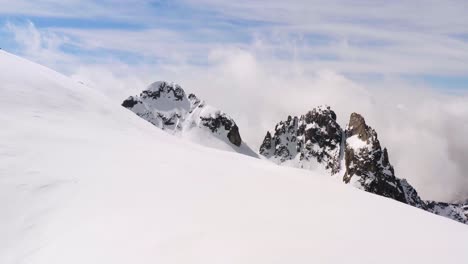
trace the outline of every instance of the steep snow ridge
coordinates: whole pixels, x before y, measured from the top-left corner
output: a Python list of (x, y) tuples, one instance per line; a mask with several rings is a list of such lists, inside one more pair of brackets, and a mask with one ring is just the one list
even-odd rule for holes
[(203, 147), (170, 135), (92, 90), (48, 69), (0, 51), (0, 120), (3, 124), (0, 134), (0, 264), (10, 264), (179, 263), (364, 263), (451, 263), (468, 261), (468, 228), (458, 223), (337, 183), (326, 176), (303, 170), (282, 167), (236, 153)]
[(137, 96), (131, 96), (123, 101), (122, 105), (149, 122), (169, 133), (186, 138), (203, 145), (220, 149), (234, 151), (251, 156), (258, 156), (242, 141), (238, 127), (233, 119), (221, 111), (213, 107), (208, 105), (193, 94), (187, 95), (183, 89), (177, 84), (162, 81), (158, 81), (150, 85)]

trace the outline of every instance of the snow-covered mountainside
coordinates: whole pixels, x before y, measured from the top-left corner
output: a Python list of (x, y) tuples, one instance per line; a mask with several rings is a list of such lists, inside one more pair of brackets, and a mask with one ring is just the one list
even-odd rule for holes
[(387, 149), (381, 147), (376, 131), (367, 125), (363, 117), (356, 113), (352, 113), (346, 129), (342, 129), (336, 121), (336, 114), (328, 106), (320, 106), (299, 117), (288, 116), (287, 120), (279, 122), (272, 132), (268, 131), (259, 150), (260, 154), (278, 164), (314, 170), (318, 168), (326, 171), (330, 174), (341, 178), (344, 183), (348, 183), (360, 189), (389, 198), (468, 224), (468, 216), (463, 209), (464, 204), (454, 204), (448, 205), (444, 203), (428, 202), (422, 200), (415, 189), (404, 179), (396, 178), (394, 169), (389, 160)]
[(46, 68), (0, 51), (0, 213), (0, 264), (11, 264), (194, 263), (385, 263), (464, 263), (468, 261), (468, 229), (465, 225), (338, 183), (325, 174), (274, 165), (269, 162), (236, 153), (204, 147), (167, 134), (99, 93)]
[(122, 106), (126, 107), (142, 118), (169, 133), (189, 138), (196, 142), (207, 146), (227, 150), (232, 150), (252, 156), (257, 156), (242, 140), (239, 131), (239, 129), (234, 120), (225, 113), (207, 104), (203, 101), (199, 99), (193, 94), (188, 95), (179, 85), (162, 81), (158, 81), (148, 86), (146, 90), (142, 91), (139, 96), (131, 96), (122, 102)]

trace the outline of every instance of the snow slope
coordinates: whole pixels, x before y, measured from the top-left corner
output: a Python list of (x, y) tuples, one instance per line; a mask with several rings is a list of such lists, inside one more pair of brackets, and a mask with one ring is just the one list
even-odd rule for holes
[(403, 204), (340, 184), (326, 175), (313, 174), (309, 171), (277, 166), (269, 162), (230, 152), (206, 148), (167, 134), (96, 92), (52, 71), (1, 51), (0, 56), (0, 225), (0, 263), (68, 264), (79, 263), (257, 263), (464, 263), (468, 261), (468, 228), (464, 225)]

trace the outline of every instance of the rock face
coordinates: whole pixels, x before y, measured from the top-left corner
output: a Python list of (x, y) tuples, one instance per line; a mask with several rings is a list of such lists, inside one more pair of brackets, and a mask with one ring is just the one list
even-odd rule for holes
[(397, 178), (393, 167), (390, 162), (386, 148), (382, 148), (376, 131), (366, 124), (365, 119), (357, 113), (352, 113), (347, 127), (343, 130), (336, 121), (336, 114), (328, 107), (320, 106), (299, 117), (288, 116), (287, 120), (279, 122), (272, 131), (268, 131), (260, 148), (260, 154), (278, 164), (308, 169), (320, 168), (324, 169), (334, 176), (339, 178), (345, 183), (366, 191), (402, 202), (412, 206), (468, 224), (468, 205), (427, 202), (422, 200), (415, 189), (404, 179)]
[(343, 134), (341, 129), (336, 120), (336, 114), (328, 107), (318, 107), (299, 117), (294, 117), (288, 116), (287, 120), (279, 122), (275, 127), (273, 135), (268, 131), (260, 148), (260, 154), (278, 163), (288, 162), (297, 167), (304, 168), (313, 168), (317, 162), (324, 165), (326, 170), (330, 170), (332, 174), (338, 173), (340, 166), (339, 160), (340, 152), (340, 146)]
[(439, 202), (432, 201), (428, 201), (427, 204), (427, 210), (438, 215), (439, 215), (453, 219), (462, 223), (468, 224), (468, 204), (459, 204)]
[(427, 210), (427, 206), (425, 201), (422, 200), (415, 189), (408, 183), (406, 179), (400, 179), (399, 181), (405, 195), (406, 203), (412, 206), (425, 210)]
[(237, 146), (241, 146), (242, 140), (240, 136), (238, 127), (237, 126), (232, 119), (227, 116), (223, 113), (224, 114), (220, 114), (213, 116), (205, 117), (201, 116), (200, 119), (202, 120), (201, 124), (211, 130), (211, 132), (216, 133), (220, 128), (224, 128), (225, 131), (228, 131), (227, 136), (227, 137), (231, 143)]
[(371, 127), (367, 126), (363, 117), (359, 114), (353, 113), (350, 118), (349, 124), (345, 132), (346, 137), (345, 156), (345, 163), (346, 167), (343, 179), (344, 183), (351, 183), (355, 186), (366, 191), (394, 199), (402, 202), (407, 203), (405, 194), (400, 182), (394, 175), (394, 170), (389, 161), (388, 154), (386, 149), (382, 149), (376, 133)]
[(131, 96), (122, 102), (122, 106), (132, 111), (139, 116), (156, 126), (171, 134), (182, 134), (189, 133), (193, 131), (210, 134), (210, 136), (214, 136), (236, 147), (241, 147), (242, 141), (238, 127), (233, 119), (223, 112), (208, 105), (193, 94), (187, 95), (179, 85), (161, 81), (149, 85), (147, 89), (141, 92), (139, 96)]

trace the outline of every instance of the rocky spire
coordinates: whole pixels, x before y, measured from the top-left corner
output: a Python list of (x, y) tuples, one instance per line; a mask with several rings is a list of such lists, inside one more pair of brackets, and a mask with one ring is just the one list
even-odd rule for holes
[(357, 187), (367, 191), (397, 200), (402, 202), (407, 203), (404, 192), (399, 181), (394, 174), (394, 170), (389, 161), (388, 154), (386, 149), (382, 149), (375, 130), (368, 126), (362, 116), (356, 113), (351, 113), (350, 120), (348, 126), (345, 132), (346, 136), (345, 153), (345, 159), (346, 171), (343, 178), (344, 182), (351, 183)]
[(359, 114), (355, 113), (352, 113), (350, 117), (348, 126), (347, 131), (347, 136), (352, 136), (357, 135), (359, 139), (363, 140), (361, 141), (366, 141), (371, 137), (371, 133), (374, 134), (370, 128), (367, 125), (364, 118)]

